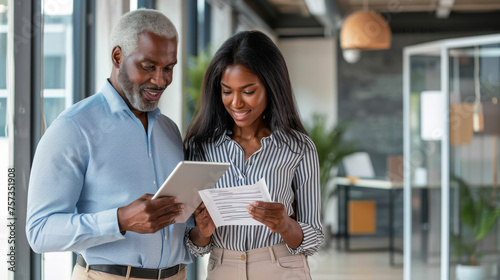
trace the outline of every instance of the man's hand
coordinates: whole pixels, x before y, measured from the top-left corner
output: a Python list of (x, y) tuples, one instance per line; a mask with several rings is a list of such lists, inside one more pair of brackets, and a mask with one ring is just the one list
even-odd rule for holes
[(199, 206), (194, 213), (194, 217), (196, 222), (196, 226), (190, 231), (190, 237), (192, 242), (196, 245), (202, 247), (208, 245), (211, 240), (211, 236), (215, 230), (215, 225), (208, 212), (203, 202)]
[(153, 233), (171, 224), (175, 223), (175, 218), (180, 215), (184, 206), (182, 203), (177, 203), (177, 198), (173, 197), (162, 197), (152, 200), (153, 194), (146, 194), (141, 197), (130, 204), (126, 206), (118, 208), (118, 219), (120, 231), (131, 231), (143, 234), (144, 233)]

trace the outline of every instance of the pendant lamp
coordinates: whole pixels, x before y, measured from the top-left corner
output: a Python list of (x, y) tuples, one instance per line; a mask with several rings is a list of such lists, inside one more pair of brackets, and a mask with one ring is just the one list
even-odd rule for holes
[(351, 14), (345, 19), (340, 32), (340, 40), (341, 48), (345, 50), (349, 49), (364, 50), (381, 50), (390, 48), (391, 44), (391, 31), (388, 23), (380, 14), (374, 11), (366, 10), (361, 10)]

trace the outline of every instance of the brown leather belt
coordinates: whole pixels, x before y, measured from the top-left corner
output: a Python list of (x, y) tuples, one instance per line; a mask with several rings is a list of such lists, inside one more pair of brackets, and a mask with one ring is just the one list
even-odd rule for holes
[[(167, 268), (161, 269), (149, 269), (145, 268), (131, 267), (130, 276), (134, 278), (157, 279), (161, 279), (171, 277), (175, 275), (185, 268), (187, 264), (180, 264), (175, 266)], [(127, 274), (128, 266), (120, 265), (90, 265), (88, 269), (103, 272), (115, 275), (124, 276), (124, 278)], [(77, 255), (77, 264), (85, 268), (88, 266), (82, 255)]]

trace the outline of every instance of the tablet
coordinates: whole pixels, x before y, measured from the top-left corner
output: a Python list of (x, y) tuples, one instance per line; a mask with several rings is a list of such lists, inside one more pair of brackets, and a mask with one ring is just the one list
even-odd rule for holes
[(184, 203), (184, 208), (180, 216), (175, 219), (177, 223), (184, 223), (193, 213), (202, 201), (198, 193), (199, 190), (213, 188), (222, 175), (223, 175), (230, 165), (228, 162), (213, 162), (191, 161), (181, 161), (173, 171), (153, 197), (153, 199), (158, 197), (169, 196), (177, 197), (179, 203)]

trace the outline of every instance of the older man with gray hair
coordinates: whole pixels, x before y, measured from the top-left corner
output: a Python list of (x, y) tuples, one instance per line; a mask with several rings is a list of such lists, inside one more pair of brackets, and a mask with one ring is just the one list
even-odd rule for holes
[(51, 125), (42, 138), (37, 148), (31, 172), (28, 200), (27, 237), (34, 252), (74, 251), (78, 254), (77, 264), (73, 272), (73, 279), (186, 279), (186, 265), (192, 262), (192, 256), (185, 247), (183, 240), (187, 224), (174, 221), (184, 208), (175, 197), (165, 197), (152, 200), (152, 196), (178, 163), (184, 159), (181, 135), (175, 123), (158, 110), (158, 102), (165, 89), (172, 81), (172, 71), (177, 62), (178, 33), (170, 20), (158, 11), (142, 9), (124, 14), (114, 27), (111, 37), (112, 46), (111, 57), (113, 67), (109, 79), (100, 92), (76, 104), (61, 114)]

